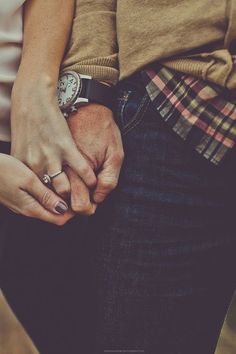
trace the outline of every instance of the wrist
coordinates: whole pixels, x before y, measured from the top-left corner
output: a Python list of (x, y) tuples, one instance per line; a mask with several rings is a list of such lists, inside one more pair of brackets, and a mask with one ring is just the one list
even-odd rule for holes
[(37, 87), (39, 86), (49, 90), (52, 89), (56, 89), (58, 80), (59, 72), (59, 70), (51, 69), (45, 67), (38, 67), (38, 66), (33, 68), (29, 66), (23, 65), (21, 64), (17, 73), (16, 78), (14, 85), (15, 87), (15, 85), (23, 87), (32, 86)]
[(80, 122), (84, 120), (89, 121), (97, 121), (106, 120), (108, 117), (113, 119), (113, 113), (111, 109), (110, 109), (106, 106), (100, 104), (94, 103), (90, 103), (88, 104), (80, 107), (77, 112), (70, 114), (67, 120), (68, 122), (73, 121), (80, 120)]
[(53, 78), (45, 73), (35, 73), (32, 75), (27, 74), (27, 75), (23, 72), (18, 72), (17, 76), (12, 89), (12, 101), (14, 102), (15, 99), (20, 100), (24, 100), (24, 98), (29, 102), (30, 99), (35, 97), (36, 95), (42, 99), (48, 101), (48, 100), (56, 99), (57, 84), (57, 80)]
[(107, 83), (103, 81), (99, 81), (90, 76), (85, 75), (78, 73), (74, 71), (66, 71), (62, 73), (59, 79), (58, 86), (58, 100), (59, 106), (63, 114), (66, 118), (72, 113), (78, 110), (82, 106), (90, 104), (95, 103), (99, 105), (108, 107), (110, 110), (114, 110), (115, 93), (115, 89)]

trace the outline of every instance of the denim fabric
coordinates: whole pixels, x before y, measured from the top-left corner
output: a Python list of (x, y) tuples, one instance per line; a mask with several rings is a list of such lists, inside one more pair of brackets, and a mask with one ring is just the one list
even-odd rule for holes
[[(89, 219), (78, 217), (62, 228), (51, 225), (10, 213), (7, 227), (4, 232), (6, 239), (4, 255), (2, 285), (11, 305), (40, 350), (44, 354), (96, 354), (133, 351), (148, 354), (212, 354), (225, 313), (235, 286), (236, 252), (235, 217), (235, 189), (236, 169), (235, 152), (231, 156), (223, 168), (217, 168), (204, 161), (165, 125), (151, 104), (139, 75), (119, 84), (116, 114), (117, 122), (122, 132), (126, 156), (118, 188), (99, 208), (95, 216)], [(94, 335), (94, 322), (96, 322), (96, 342)], [(89, 347), (95, 343), (94, 351)], [(98, 311), (94, 311), (96, 301)], [(93, 279), (96, 275), (96, 287)]]
[(235, 224), (236, 166), (235, 154), (231, 155), (231, 160), (221, 169), (211, 165), (202, 159), (165, 125), (150, 101), (139, 75), (135, 76), (119, 84), (116, 112), (116, 119), (123, 135), (125, 159), (118, 188), (99, 209), (93, 220), (93, 231), (97, 236), (97, 257), (96, 268), (98, 296), (98, 308), (97, 337), (95, 353), (133, 352), (149, 354), (213, 354), (220, 329), (235, 286), (236, 246)]

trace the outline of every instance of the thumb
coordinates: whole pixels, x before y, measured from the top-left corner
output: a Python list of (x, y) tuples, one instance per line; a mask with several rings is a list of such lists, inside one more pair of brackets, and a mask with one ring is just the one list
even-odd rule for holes
[(54, 213), (55, 214), (61, 214), (61, 215), (65, 214), (68, 210), (69, 209), (67, 204), (62, 198), (57, 195), (51, 190), (44, 185), (38, 178), (36, 175), (33, 179), (31, 184), (27, 186), (27, 190), (44, 208)]
[(93, 199), (95, 203), (100, 203), (104, 201), (104, 200), (112, 190), (116, 188), (118, 181), (119, 175), (119, 171), (121, 171), (111, 164), (109, 164), (103, 168), (97, 177), (97, 185), (95, 190), (93, 194)]

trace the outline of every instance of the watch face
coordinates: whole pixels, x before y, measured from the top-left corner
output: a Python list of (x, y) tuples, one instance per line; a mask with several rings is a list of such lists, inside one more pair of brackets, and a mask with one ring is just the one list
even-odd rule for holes
[(81, 90), (81, 82), (80, 75), (75, 72), (70, 71), (63, 73), (61, 77), (59, 78), (57, 90), (59, 106), (61, 110), (64, 110), (68, 108), (73, 104)]

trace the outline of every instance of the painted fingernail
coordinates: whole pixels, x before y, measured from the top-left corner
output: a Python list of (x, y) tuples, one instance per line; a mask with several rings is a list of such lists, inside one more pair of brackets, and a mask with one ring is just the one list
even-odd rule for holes
[(65, 202), (59, 201), (61, 202), (58, 202), (55, 208), (55, 211), (60, 214), (62, 214), (62, 215), (66, 213), (67, 210), (68, 212), (68, 206)]

